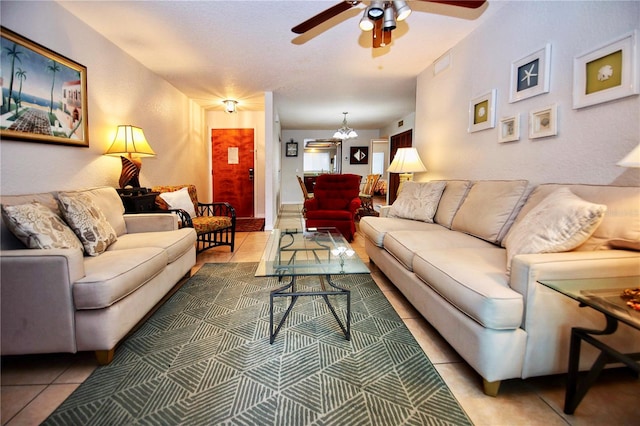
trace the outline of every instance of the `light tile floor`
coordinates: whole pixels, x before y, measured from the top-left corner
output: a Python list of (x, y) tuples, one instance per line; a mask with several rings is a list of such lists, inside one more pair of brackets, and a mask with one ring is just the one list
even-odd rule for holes
[[(498, 397), (493, 398), (482, 394), (482, 380), (413, 308), (378, 269), (375, 265), (370, 265), (373, 277), (404, 321), (474, 424), (479, 425), (640, 425), (640, 381), (624, 369), (606, 370), (589, 391), (574, 415), (565, 415), (562, 411), (564, 399), (564, 375), (542, 377), (523, 380), (518, 379), (503, 381)], [(97, 366), (92, 353), (5, 357), (1, 359), (1, 425), (38, 425), (86, 379)], [(236, 250), (231, 254), (227, 248), (212, 249), (198, 255), (194, 273), (205, 263), (220, 262), (258, 262), (268, 238), (269, 232), (237, 233)], [(284, 206), (277, 225), (282, 228), (299, 228), (303, 226), (299, 205)], [(368, 263), (362, 235), (357, 234), (352, 246), (364, 261)]]

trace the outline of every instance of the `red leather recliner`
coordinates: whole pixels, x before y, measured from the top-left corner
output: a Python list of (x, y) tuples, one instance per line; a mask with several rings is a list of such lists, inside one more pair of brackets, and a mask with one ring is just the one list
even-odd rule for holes
[(351, 243), (356, 230), (355, 223), (355, 216), (361, 204), (359, 196), (361, 176), (353, 174), (325, 174), (317, 177), (313, 198), (305, 200), (304, 205), (306, 212), (306, 228), (334, 227), (340, 230), (344, 237)]

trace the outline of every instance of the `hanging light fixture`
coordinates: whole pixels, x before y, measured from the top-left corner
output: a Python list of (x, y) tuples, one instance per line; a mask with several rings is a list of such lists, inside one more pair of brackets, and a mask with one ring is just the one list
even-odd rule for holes
[(366, 8), (364, 14), (359, 23), (360, 28), (364, 31), (369, 31), (373, 30), (372, 37), (372, 43), (374, 48), (382, 47), (391, 44), (392, 32), (396, 27), (396, 22), (405, 20), (411, 13), (411, 8), (407, 5), (406, 1), (372, 1), (370, 6)]
[(225, 106), (225, 111), (228, 113), (232, 113), (236, 112), (236, 106), (238, 102), (235, 100), (231, 100), (230, 99), (222, 101)]
[(347, 139), (355, 138), (358, 136), (354, 129), (348, 127), (346, 117), (349, 112), (343, 112), (344, 118), (342, 123), (342, 127), (340, 128), (334, 133), (333, 138), (344, 140)]

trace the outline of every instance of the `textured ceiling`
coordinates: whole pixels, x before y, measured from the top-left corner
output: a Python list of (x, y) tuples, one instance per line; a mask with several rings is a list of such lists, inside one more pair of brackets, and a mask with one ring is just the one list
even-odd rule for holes
[(450, 48), (476, 28), (503, 4), (493, 1), (476, 10), (419, 1), (409, 1), (414, 12), (393, 31), (393, 43), (385, 48), (371, 49), (371, 33), (363, 33), (357, 25), (367, 2), (358, 5), (304, 35), (293, 34), (291, 28), (337, 3), (332, 1), (58, 1), (63, 7), (188, 96), (210, 110), (223, 110), (222, 99), (238, 99), (238, 110), (263, 110), (263, 91), (273, 91), (282, 129), (334, 129), (341, 124), (343, 111), (349, 112), (348, 125), (357, 129), (379, 129), (414, 111), (416, 76)]

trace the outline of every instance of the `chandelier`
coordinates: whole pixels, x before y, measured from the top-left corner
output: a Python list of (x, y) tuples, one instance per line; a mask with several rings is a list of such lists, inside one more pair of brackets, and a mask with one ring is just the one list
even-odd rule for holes
[(370, 5), (365, 10), (364, 14), (359, 23), (360, 28), (364, 31), (372, 31), (373, 48), (377, 48), (386, 46), (391, 43), (391, 33), (396, 27), (396, 22), (405, 20), (411, 13), (411, 9), (405, 1), (372, 1)]
[(348, 127), (346, 117), (349, 112), (343, 112), (344, 118), (342, 123), (342, 127), (340, 128), (334, 133), (333, 138), (344, 140), (347, 139), (355, 138), (358, 136), (354, 129)]

